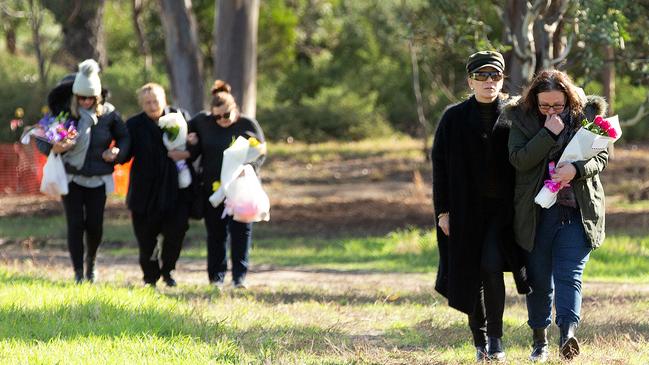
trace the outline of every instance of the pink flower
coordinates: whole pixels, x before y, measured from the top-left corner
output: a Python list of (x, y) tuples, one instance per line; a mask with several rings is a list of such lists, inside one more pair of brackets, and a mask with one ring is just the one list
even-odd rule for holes
[(618, 131), (614, 129), (616, 128), (610, 128), (606, 130), (609, 137), (613, 138), (617, 138), (618, 133), (616, 132)]
[(609, 121), (602, 119), (601, 124), (599, 124), (599, 127), (603, 129), (603, 130), (607, 130), (611, 129), (611, 125)]
[[(598, 126), (602, 127), (602, 123), (605, 122), (607, 123), (601, 115), (596, 115), (598, 116), (595, 116), (593, 123)], [(603, 128), (606, 129), (608, 128)]]

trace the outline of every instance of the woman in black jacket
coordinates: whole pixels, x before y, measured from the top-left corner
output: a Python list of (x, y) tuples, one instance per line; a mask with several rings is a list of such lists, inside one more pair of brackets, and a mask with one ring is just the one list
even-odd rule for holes
[[(47, 155), (51, 151), (62, 154), (69, 184), (69, 194), (62, 196), (67, 222), (67, 242), (73, 265), (76, 283), (81, 283), (84, 278), (84, 232), (86, 237), (85, 258), (85, 279), (91, 282), (95, 280), (95, 261), (98, 247), (101, 243), (103, 231), (103, 217), (107, 194), (114, 190), (112, 175), (116, 163), (125, 162), (130, 139), (124, 123), (119, 114), (111, 104), (102, 101), (102, 90), (98, 64), (93, 60), (86, 60), (79, 65), (79, 69), (74, 78), (67, 77), (51, 91), (48, 97), (49, 108), (55, 116), (60, 112), (68, 112), (75, 121), (78, 135), (74, 141), (65, 140), (51, 145), (42, 141), (37, 143), (41, 151)], [(116, 146), (110, 147), (114, 140)]]
[(523, 279), (524, 271), (518, 248), (513, 239), (512, 223), (513, 215), (513, 183), (514, 171), (508, 160), (507, 144), (509, 129), (496, 127), (496, 121), (505, 102), (505, 97), (501, 92), (503, 84), (504, 59), (499, 52), (482, 51), (469, 56), (467, 64), (468, 83), (474, 94), (470, 98), (446, 109), (439, 123), (435, 136), (432, 154), (434, 207), (438, 222), (437, 235), (440, 258), (435, 289), (447, 298), (450, 306), (468, 314), (478, 361), (489, 360), (503, 360), (505, 355), (502, 343), (505, 296), (503, 273), (506, 269), (513, 270), (519, 292), (526, 293), (528, 289)]
[[(126, 125), (133, 141), (128, 157), (133, 157), (127, 196), (127, 206), (131, 211), (132, 224), (139, 248), (139, 262), (143, 272), (144, 283), (154, 287), (161, 276), (166, 285), (172, 287), (177, 285), (172, 275), (179, 257), (185, 234), (188, 229), (189, 208), (192, 197), (192, 187), (180, 188), (178, 181), (178, 173), (175, 161), (183, 160), (190, 155), (185, 151), (168, 151), (163, 142), (163, 131), (157, 124), (161, 117), (170, 113), (181, 113), (187, 121), (188, 117), (185, 111), (167, 106), (165, 92), (161, 85), (149, 82), (138, 90), (138, 99), (143, 111), (127, 120)], [(161, 245), (157, 245), (160, 233), (163, 238)]]
[[(264, 135), (258, 123), (253, 119), (242, 116), (232, 95), (228, 84), (220, 80), (216, 80), (212, 89), (211, 113), (203, 112), (198, 114), (190, 121), (188, 138), (192, 159), (201, 156), (200, 165), (202, 170), (203, 196), (205, 209), (204, 214), (204, 220), (207, 233), (207, 270), (210, 283), (219, 287), (223, 285), (227, 268), (226, 241), (229, 232), (230, 237), (233, 285), (236, 288), (245, 288), (244, 280), (248, 269), (248, 254), (252, 239), (252, 223), (243, 223), (233, 220), (231, 216), (223, 216), (224, 202), (213, 208), (208, 199), (216, 189), (220, 180), (221, 168), (223, 160), (223, 153), (237, 137), (242, 136), (246, 138), (254, 137), (260, 142), (264, 142)], [(251, 163), (257, 172), (264, 159), (264, 155), (256, 161)]]

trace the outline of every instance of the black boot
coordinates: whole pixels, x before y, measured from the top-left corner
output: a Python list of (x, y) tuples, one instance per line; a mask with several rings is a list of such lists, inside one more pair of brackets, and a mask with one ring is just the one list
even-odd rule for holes
[(86, 266), (85, 277), (87, 281), (91, 282), (91, 283), (95, 281), (96, 276), (95, 269), (95, 258), (93, 257), (94, 258), (87, 257), (86, 260)]
[(488, 360), (493, 361), (505, 361), (505, 353), (503, 347), (501, 338), (497, 337), (488, 337)]
[(483, 362), (488, 360), (487, 347), (487, 338), (486, 333), (478, 330), (472, 332), (474, 343), (476, 350), (476, 362)]
[(560, 326), (560, 353), (562, 357), (569, 360), (580, 354), (579, 343), (575, 337), (575, 333), (577, 328), (577, 323), (562, 323)]
[(76, 269), (74, 270), (75, 274), (75, 283), (77, 284), (81, 284), (83, 281), (83, 268), (79, 269)]
[(547, 333), (547, 328), (541, 328), (539, 329), (533, 329), (533, 350), (529, 357), (530, 361), (535, 362), (546, 362), (549, 354), (548, 348)]

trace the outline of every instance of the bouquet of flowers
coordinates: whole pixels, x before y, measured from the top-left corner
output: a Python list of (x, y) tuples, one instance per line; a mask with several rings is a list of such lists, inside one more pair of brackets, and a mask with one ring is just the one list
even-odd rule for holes
[[(184, 151), (186, 148), (187, 130), (187, 123), (181, 113), (170, 113), (159, 118), (158, 125), (163, 130), (163, 142), (167, 150), (171, 151), (175, 150), (180, 151)], [(178, 171), (179, 187), (184, 188), (188, 187), (192, 181), (191, 174), (185, 160), (176, 161), (176, 166)]]
[(269, 212), (269, 200), (260, 183), (252, 167), (247, 164), (256, 160), (266, 153), (266, 143), (261, 143), (254, 137), (246, 138), (239, 136), (228, 149), (224, 151), (221, 173), (221, 180), (213, 186), (214, 193), (209, 198), (210, 203), (215, 207), (225, 200), (225, 207), (224, 214), (233, 215), (233, 219), (242, 222), (268, 221), (270, 217)]
[(62, 141), (74, 141), (77, 136), (77, 131), (73, 120), (69, 118), (69, 113), (65, 112), (61, 112), (55, 118), (52, 114), (48, 113), (35, 125), (25, 131), (20, 139), (23, 144), (28, 144), (31, 136), (33, 136), (38, 139), (53, 144)]
[[(607, 118), (598, 115), (594, 119), (592, 123), (585, 119), (581, 122), (582, 126), (569, 142), (557, 163), (578, 161), (590, 159), (607, 148), (620, 138), (622, 134), (617, 115)], [(558, 192), (561, 188), (561, 184), (549, 179), (544, 182), (544, 185), (539, 193), (535, 196), (535, 203), (544, 208), (550, 208), (556, 201)], [(549, 162), (550, 173), (553, 174), (555, 167), (554, 162)]]

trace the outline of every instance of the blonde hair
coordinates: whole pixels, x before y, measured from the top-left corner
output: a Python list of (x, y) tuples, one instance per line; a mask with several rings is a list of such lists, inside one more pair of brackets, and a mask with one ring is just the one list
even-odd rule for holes
[(137, 96), (138, 102), (141, 106), (144, 95), (148, 93), (152, 93), (162, 99), (166, 102), (166, 94), (164, 89), (159, 83), (149, 82), (144, 85), (137, 90)]
[[(104, 106), (102, 103), (103, 99), (101, 95), (97, 95), (99, 96), (94, 96), (95, 102), (94, 100), (93, 107), (95, 107), (95, 113), (98, 118), (104, 114)], [(79, 105), (77, 99), (77, 95), (73, 95), (70, 105), (71, 116), (77, 119), (80, 117), (79, 110)]]

